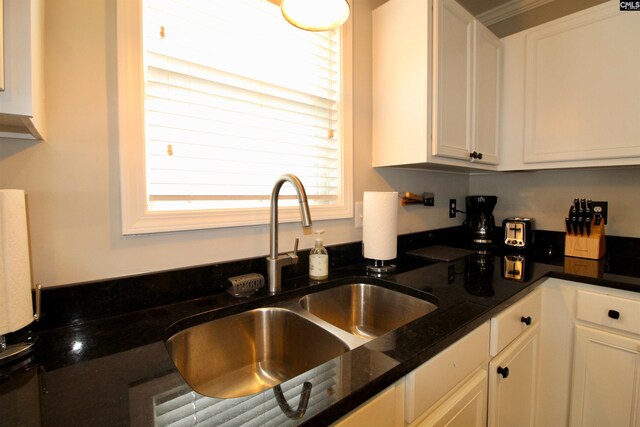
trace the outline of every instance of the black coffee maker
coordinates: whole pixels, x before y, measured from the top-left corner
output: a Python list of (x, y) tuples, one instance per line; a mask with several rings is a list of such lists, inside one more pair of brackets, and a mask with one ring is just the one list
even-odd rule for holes
[(466, 220), (464, 223), (469, 229), (471, 237), (471, 242), (476, 245), (491, 245), (498, 241), (495, 234), (496, 230), (494, 218), (493, 214), (493, 210), (497, 202), (497, 196), (466, 196)]

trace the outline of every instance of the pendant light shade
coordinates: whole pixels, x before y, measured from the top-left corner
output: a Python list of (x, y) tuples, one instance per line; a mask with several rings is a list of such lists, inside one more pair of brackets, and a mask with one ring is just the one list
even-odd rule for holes
[(333, 29), (339, 27), (348, 19), (350, 11), (350, 6), (346, 0), (282, 0), (281, 7), (281, 11), (284, 17), (288, 22), (297, 27), (305, 30), (314, 31), (323, 31)]

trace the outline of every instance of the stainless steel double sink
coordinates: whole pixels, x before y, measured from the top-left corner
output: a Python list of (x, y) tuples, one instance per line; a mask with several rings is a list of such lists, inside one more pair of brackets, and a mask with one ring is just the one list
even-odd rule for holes
[(179, 331), (166, 340), (166, 347), (175, 365), (185, 381), (197, 392), (210, 397), (231, 398), (254, 394), (278, 385), (286, 381), (435, 310), (437, 306), (429, 301), (375, 284), (363, 283), (352, 283), (326, 289), (267, 307), (263, 307), (198, 324)]

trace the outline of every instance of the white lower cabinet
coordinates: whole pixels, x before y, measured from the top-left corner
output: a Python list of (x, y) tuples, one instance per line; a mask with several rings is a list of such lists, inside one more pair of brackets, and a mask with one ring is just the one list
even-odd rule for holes
[(598, 326), (606, 326), (605, 330), (577, 324), (575, 330), (572, 383), (570, 405), (570, 426), (640, 426), (640, 339), (638, 325), (638, 309), (640, 301), (618, 298), (610, 295), (579, 291), (577, 299), (578, 303), (577, 316), (580, 321), (587, 317)]
[(487, 370), (481, 369), (459, 387), (426, 418), (416, 424), (419, 427), (482, 427), (486, 425), (487, 413)]
[(358, 427), (369, 426), (392, 427), (399, 427), (404, 426), (404, 382), (403, 380), (390, 387), (380, 393), (355, 410), (351, 412), (334, 424), (335, 427)]
[(487, 424), (491, 427), (522, 427), (533, 426), (535, 421), (540, 347), (539, 338), (542, 316), (542, 289), (538, 288), (491, 319), (491, 355), (495, 356), (489, 364), (488, 420)]
[(487, 426), (492, 427), (563, 426), (580, 427), (621, 426), (640, 427), (640, 293), (608, 288), (551, 278), (530, 294), (507, 308), (426, 362), (397, 383), (339, 421), (337, 426), (390, 426), (431, 427), (435, 426), (464, 427)]
[(555, 279), (548, 279), (544, 285), (543, 314), (545, 319), (541, 335), (541, 370), (545, 374), (539, 376), (539, 397), (537, 415), (537, 426), (623, 426), (640, 427), (640, 297), (638, 293)]
[(459, 423), (470, 418), (483, 420), (480, 425), (484, 425), (486, 409), (478, 413), (476, 405), (486, 401), (486, 373), (478, 377), (478, 372), (485, 372), (489, 357), (489, 322), (486, 322), (438, 354), (405, 377), (405, 420), (407, 425), (414, 426), (442, 425), (464, 425)]
[(640, 418), (638, 412), (640, 408), (640, 340), (588, 327), (576, 325), (572, 391), (571, 396), (570, 426), (594, 427), (601, 426), (640, 426)]
[(520, 427), (533, 426), (535, 421), (539, 344), (539, 324), (535, 323), (489, 363), (489, 393), (488, 426), (493, 427), (507, 427), (516, 426)]
[(550, 278), (542, 286), (542, 316), (545, 321), (541, 324), (540, 341), (541, 346), (540, 359), (540, 372), (544, 373), (539, 376), (536, 421), (536, 427), (563, 426), (568, 426), (569, 400), (571, 381), (571, 371), (573, 351), (573, 323), (575, 311), (575, 288), (571, 282)]

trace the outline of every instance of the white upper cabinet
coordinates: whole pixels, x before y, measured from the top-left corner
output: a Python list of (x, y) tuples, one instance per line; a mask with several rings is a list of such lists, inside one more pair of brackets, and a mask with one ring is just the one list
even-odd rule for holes
[(425, 0), (391, 0), (373, 11), (373, 147), (373, 166), (386, 166), (412, 164), (428, 161), (428, 147), (431, 140), (432, 25), (431, 1)]
[(373, 166), (438, 167), (453, 167), (495, 169), (498, 162), (497, 134), (500, 48), (500, 41), (454, 0), (391, 0), (373, 11)]
[(490, 31), (476, 20), (475, 25), (476, 44), (475, 107), (474, 139), (475, 145), (474, 150), (483, 156), (481, 160), (486, 163), (496, 165), (500, 162), (498, 137), (499, 131), (499, 116), (501, 81), (501, 41)]
[(640, 14), (619, 11), (619, 2), (612, 1), (565, 17), (503, 39), (504, 83), (501, 138), (503, 162), (500, 169), (527, 169), (640, 164), (640, 87), (637, 83), (640, 72)]
[(467, 160), (472, 150), (473, 115), (474, 39), (474, 18), (454, 0), (435, 1), (434, 33), (437, 59), (434, 68), (434, 102), (433, 155)]
[(3, 74), (2, 78), (3, 88), (0, 92), (0, 138), (10, 138), (38, 140), (43, 139), (43, 95), (42, 50), (43, 6), (40, 0), (4, 0), (4, 4), (2, 18), (4, 51), (0, 50), (0, 55), (3, 55), (4, 69), (0, 70)]

